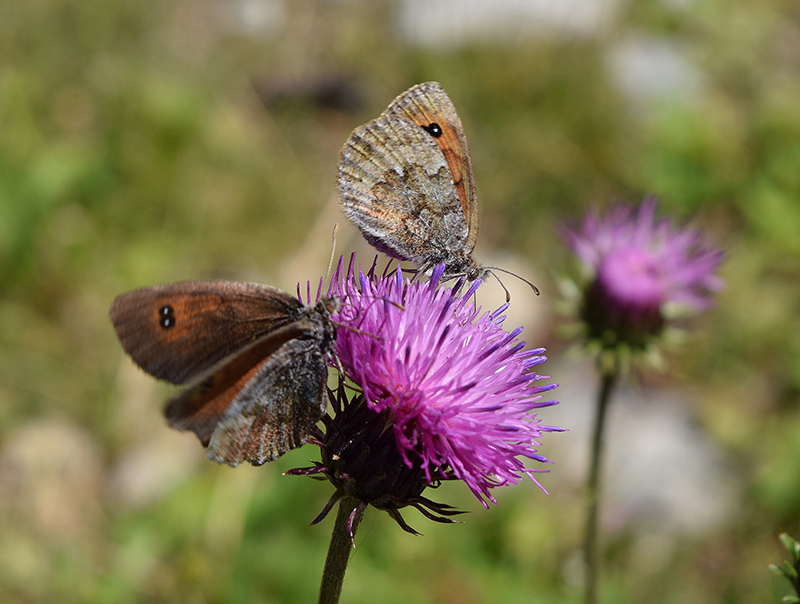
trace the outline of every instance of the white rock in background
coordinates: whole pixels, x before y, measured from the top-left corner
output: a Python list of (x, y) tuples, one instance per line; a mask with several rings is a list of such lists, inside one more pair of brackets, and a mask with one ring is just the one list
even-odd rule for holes
[(614, 46), (608, 54), (607, 61), (611, 76), (624, 96), (636, 105), (662, 100), (693, 102), (702, 94), (704, 87), (704, 75), (692, 60), (678, 40), (643, 36), (629, 36)]
[(489, 2), (482, 0), (404, 0), (398, 5), (397, 24), (400, 33), (408, 42), (421, 46), (433, 46), (454, 47), (477, 41), (486, 42), (496, 41), (503, 44), (513, 40), (530, 36), (538, 36), (548, 38), (579, 38), (595, 36), (606, 30), (617, 18), (622, 4), (621, 0), (497, 0)]
[[(727, 461), (724, 454), (694, 421), (690, 400), (676, 391), (643, 390), (638, 392), (623, 385), (612, 399), (606, 420), (604, 461), (601, 472), (603, 497), (601, 515), (603, 531), (618, 531), (635, 526), (642, 535), (662, 534), (671, 538), (714, 532), (733, 521), (741, 501), (741, 486), (734, 469)], [(563, 480), (580, 490), (585, 484), (588, 472), (589, 443), (595, 420), (597, 377), (591, 363), (568, 366), (563, 363), (546, 367), (560, 387), (550, 394), (561, 403), (557, 406), (542, 411), (541, 416), (546, 423), (564, 426), (571, 431), (548, 440), (540, 450), (555, 462), (547, 486), (553, 491), (560, 488), (553, 482)]]

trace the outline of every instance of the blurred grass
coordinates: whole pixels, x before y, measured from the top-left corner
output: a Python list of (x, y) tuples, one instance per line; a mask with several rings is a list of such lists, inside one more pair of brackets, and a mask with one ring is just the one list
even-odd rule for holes
[[(552, 229), (558, 221), (577, 218), (591, 204), (658, 194), (661, 211), (695, 219), (728, 254), (721, 306), (697, 323), (699, 333), (672, 361), (669, 375), (698, 396), (697, 421), (726, 453), (747, 494), (737, 520), (716, 533), (680, 538), (667, 561), (649, 567), (625, 531), (608, 537), (606, 602), (775, 601), (784, 593), (766, 569), (783, 555), (775, 537), (780, 528), (796, 534), (799, 527), (800, 349), (800, 13), (788, 2), (688, 3), (689, 9), (641, 3), (625, 8), (606, 31), (591, 37), (520, 36), (450, 48), (414, 48), (397, 36), (395, 4), (362, 1), (270, 3), (39, 0), (0, 8), (0, 532), (0, 599), (5, 602), (308, 602), (315, 596), (331, 522), (306, 529), (330, 492), (325, 486), (278, 473), (307, 463), (314, 451), (303, 448), (264, 468), (228, 470), (205, 462), (196, 441), (165, 428), (158, 408), (167, 388), (155, 386), (122, 356), (106, 317), (112, 297), (134, 287), (180, 279), (214, 277), (258, 280), (291, 290), (297, 281), (316, 279), (325, 267), (330, 227), (337, 220), (334, 181), (339, 148), (352, 128), (377, 115), (394, 96), (416, 82), (439, 79), (454, 100), (467, 130), (481, 202), (481, 250), (509, 250), (543, 276), (543, 305), (556, 295), (551, 282), (565, 256)], [(582, 535), (582, 493), (558, 480), (557, 462), (545, 497), (529, 484), (499, 494), (501, 504), (487, 512), (452, 484), (436, 498), (473, 511), (462, 525), (441, 527), (406, 513), (423, 538), (403, 534), (383, 515), (367, 514), (348, 575), (345, 602), (570, 602), (582, 599), (573, 573)], [(609, 76), (607, 56), (616, 42), (631, 34), (655, 36), (678, 43), (703, 72), (703, 93), (687, 102), (668, 97), (637, 105), (624, 96)], [(334, 73), (346, 75), (366, 102), (354, 115), (307, 102), (266, 109), (252, 90), (250, 78), (301, 80)], [(284, 7), (258, 28), (236, 16), (248, 7)], [(549, 330), (541, 336), (554, 363), (563, 347)], [(337, 249), (347, 252), (359, 240), (344, 228)]]

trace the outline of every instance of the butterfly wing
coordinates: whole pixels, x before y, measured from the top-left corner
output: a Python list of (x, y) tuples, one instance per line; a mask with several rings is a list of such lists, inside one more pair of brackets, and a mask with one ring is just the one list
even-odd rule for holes
[(382, 117), (354, 131), (342, 151), (338, 181), (344, 211), (372, 245), (389, 255), (427, 267), (460, 255), (467, 244), (469, 233), (455, 187), (452, 183), (444, 156), (431, 135), (408, 120), (392, 117)]
[(271, 461), (306, 442), (314, 425), (325, 412), (326, 404), (324, 389), (328, 373), (324, 357), (331, 340), (332, 327), (328, 318), (318, 314), (313, 314), (269, 334), (212, 370), (191, 387), (170, 402), (165, 412), (171, 427), (194, 431), (204, 445), (209, 446), (208, 455), (212, 460), (234, 466), (243, 461), (258, 465)]
[(123, 348), (141, 368), (155, 377), (177, 384), (184, 384), (204, 373), (220, 362), (268, 333), (296, 320), (304, 308), (297, 299), (277, 289), (255, 284), (208, 281), (189, 281), (143, 289), (122, 295), (114, 301), (109, 311), (110, 317)]
[(470, 156), (462, 123), (451, 100), (440, 84), (436, 82), (427, 82), (413, 87), (396, 98), (382, 115), (399, 117), (410, 121), (429, 132), (437, 125), (441, 134), (432, 137), (443, 154), (456, 190), (469, 231), (469, 235), (465, 247), (466, 252), (471, 253), (476, 243), (478, 231), (478, 215), (477, 198)]

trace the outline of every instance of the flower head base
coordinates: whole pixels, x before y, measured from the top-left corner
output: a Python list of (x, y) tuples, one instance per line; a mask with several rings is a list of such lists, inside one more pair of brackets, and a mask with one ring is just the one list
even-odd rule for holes
[(584, 293), (580, 311), (590, 340), (597, 342), (605, 349), (613, 349), (622, 344), (637, 349), (644, 348), (660, 334), (667, 320), (683, 311), (699, 312), (712, 307), (711, 294), (723, 288), (723, 281), (714, 273), (723, 258), (723, 253), (703, 246), (697, 231), (675, 229), (668, 220), (654, 221), (656, 200), (651, 198), (643, 203), (636, 214), (631, 206), (618, 206), (602, 219), (594, 210), (588, 213), (580, 231), (566, 230), (566, 237), (571, 248), (582, 262), (589, 278)]
[(543, 349), (524, 350), (524, 343), (517, 339), (521, 329), (508, 333), (502, 327), (504, 306), (496, 311), (483, 313), (470, 302), (477, 283), (462, 293), (459, 287), (437, 289), (443, 271), (440, 266), (428, 283), (405, 279), (399, 268), (392, 276), (377, 276), (374, 265), (367, 274), (354, 272), (352, 260), (346, 274), (341, 263), (328, 292), (342, 299), (342, 307), (334, 319), (345, 325), (338, 330), (335, 352), (347, 377), (362, 391), (367, 409), (382, 418), (382, 430), (391, 432), (403, 465), (420, 470), (426, 486), (443, 479), (462, 479), (485, 506), (487, 500), (494, 502), (489, 489), (518, 482), (524, 477), (545, 470), (526, 468), (524, 458), (544, 463), (549, 461), (535, 450), (542, 432), (563, 430), (541, 424), (530, 411), (556, 403), (541, 400), (541, 393), (557, 387), (553, 384), (535, 385), (542, 378), (531, 369), (544, 362)]
[[(418, 461), (410, 466), (406, 464), (396, 444), (393, 432), (386, 429), (391, 419), (388, 412), (377, 413), (367, 405), (363, 395), (357, 395), (349, 401), (344, 383), (340, 383), (338, 389), (329, 391), (329, 400), (336, 416), (324, 416), (325, 434), (318, 435), (322, 458), (314, 467), (290, 470), (290, 474), (309, 475), (324, 474), (337, 489), (313, 524), (322, 520), (338, 500), (345, 497), (355, 498), (359, 503), (349, 522), (348, 531), (353, 541), (353, 523), (368, 505), (385, 511), (407, 532), (418, 534), (403, 519), (398, 510), (411, 505), (428, 518), (438, 522), (449, 523), (456, 522), (448, 517), (462, 513), (447, 505), (434, 502), (422, 496), (422, 492), (430, 485)], [(436, 483), (447, 476), (435, 475)]]

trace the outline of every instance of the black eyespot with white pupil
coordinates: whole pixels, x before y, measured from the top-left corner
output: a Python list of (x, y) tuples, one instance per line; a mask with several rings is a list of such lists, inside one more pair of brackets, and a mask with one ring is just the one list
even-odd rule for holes
[(427, 126), (422, 126), (422, 128), (435, 138), (439, 138), (443, 134), (443, 130), (437, 123), (433, 122)]
[(173, 307), (169, 305), (165, 305), (160, 309), (158, 313), (159, 317), (159, 324), (161, 328), (165, 329), (169, 329), (175, 326), (175, 319)]

